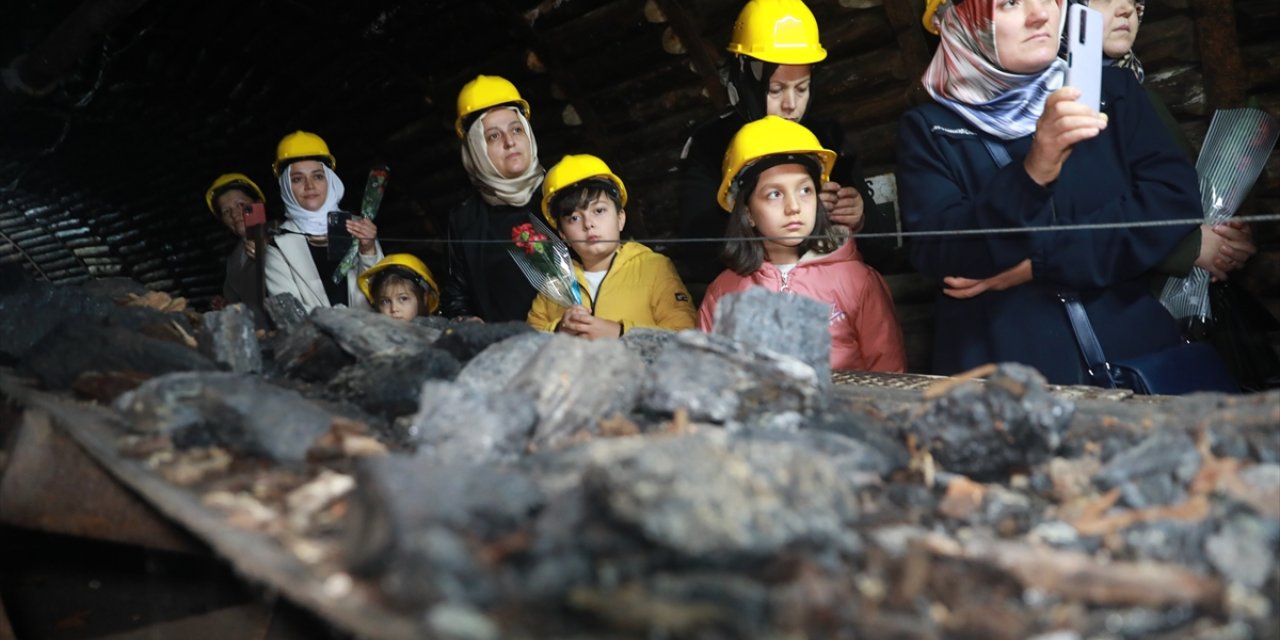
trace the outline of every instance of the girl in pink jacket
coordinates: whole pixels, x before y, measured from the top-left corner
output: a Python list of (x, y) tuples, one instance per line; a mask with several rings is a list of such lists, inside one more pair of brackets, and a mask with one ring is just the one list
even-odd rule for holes
[(710, 331), (717, 301), (726, 294), (743, 291), (753, 286), (802, 295), (829, 304), (828, 326), (832, 338), (831, 369), (867, 371), (904, 372), (906, 363), (902, 334), (897, 322), (890, 293), (880, 274), (859, 260), (851, 239), (838, 238), (821, 207), (816, 186), (825, 183), (836, 154), (821, 147), (815, 135), (799, 124), (772, 115), (745, 125), (734, 137), (725, 155), (719, 203), (731, 216), (723, 258), (728, 267), (708, 287), (699, 312), (700, 328)]

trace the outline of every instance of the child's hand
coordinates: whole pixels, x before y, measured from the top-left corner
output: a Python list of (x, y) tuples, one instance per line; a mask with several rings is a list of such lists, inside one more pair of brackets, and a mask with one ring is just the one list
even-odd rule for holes
[(622, 333), (622, 325), (619, 323), (595, 317), (589, 310), (579, 304), (566, 310), (558, 330), (563, 332), (593, 340), (603, 338), (619, 338)]

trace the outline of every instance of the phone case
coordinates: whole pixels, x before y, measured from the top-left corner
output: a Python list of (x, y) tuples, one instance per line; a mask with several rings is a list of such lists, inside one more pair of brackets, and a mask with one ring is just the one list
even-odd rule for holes
[(1103, 29), (1105, 19), (1100, 12), (1083, 5), (1071, 5), (1069, 10), (1068, 31), (1068, 69), (1066, 75), (1066, 84), (1080, 89), (1081, 95), (1078, 101), (1096, 111), (1100, 111), (1101, 95), (1102, 51)]
[(351, 244), (352, 234), (346, 229), (346, 222), (352, 218), (352, 214), (344, 211), (329, 211), (328, 216), (328, 242), (327, 255), (330, 260), (339, 260), (344, 256)]

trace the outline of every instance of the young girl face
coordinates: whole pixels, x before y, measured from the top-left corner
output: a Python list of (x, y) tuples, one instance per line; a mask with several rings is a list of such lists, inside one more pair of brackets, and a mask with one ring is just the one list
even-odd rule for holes
[(1000, 66), (1010, 72), (1024, 74), (1037, 73), (1046, 68), (1056, 58), (1060, 43), (1058, 26), (1060, 15), (1058, 0), (995, 0), (993, 14), (997, 55)]
[(418, 316), (421, 305), (421, 301), (419, 296), (410, 285), (404, 282), (390, 282), (381, 287), (376, 298), (379, 313), (401, 320), (408, 321)]
[(558, 224), (561, 235), (578, 256), (588, 271), (595, 271), (592, 267), (607, 259), (617, 249), (621, 232), (625, 224), (625, 211), (619, 211), (612, 200), (606, 195), (601, 193), (583, 208), (575, 209), (571, 215), (560, 216)]
[(815, 227), (818, 197), (814, 180), (804, 166), (799, 164), (785, 164), (769, 168), (761, 173), (748, 202), (748, 207), (751, 224), (759, 235), (769, 239), (764, 241), (765, 252), (771, 262), (787, 264), (797, 261), (799, 257), (798, 247)]
[(810, 96), (809, 92), (811, 81), (811, 65), (779, 65), (770, 78), (766, 103), (767, 114), (798, 122), (804, 116)]
[(494, 108), (482, 116), (484, 137), (488, 156), (494, 166), (504, 178), (513, 179), (519, 177), (529, 168), (531, 161), (531, 147), (527, 132), (514, 110), (510, 108)]
[(309, 211), (319, 211), (323, 206), (328, 193), (327, 176), (324, 165), (320, 161), (310, 160), (305, 160), (291, 163), (288, 168), (290, 179), (290, 187), (294, 197), (303, 208)]

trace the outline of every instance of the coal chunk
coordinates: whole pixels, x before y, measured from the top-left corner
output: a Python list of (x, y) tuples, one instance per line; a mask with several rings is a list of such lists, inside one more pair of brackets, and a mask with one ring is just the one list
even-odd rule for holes
[(813, 368), (797, 359), (770, 351), (753, 349), (752, 345), (692, 331), (678, 333), (651, 366), (639, 407), (644, 411), (661, 415), (670, 415), (683, 408), (694, 421), (723, 423), (761, 414), (793, 412), (809, 415), (823, 406), (822, 386)]
[(316, 307), (307, 319), (333, 339), (345, 352), (358, 359), (380, 356), (395, 357), (412, 357), (425, 352), (440, 335), (440, 330), (366, 311), (336, 307), (332, 308)]
[(128, 418), (132, 427), (144, 431), (168, 434), (178, 448), (219, 446), (241, 454), (261, 457), (278, 462), (300, 462), (305, 460), (307, 450), (319, 436), (328, 431), (331, 423), (330, 414), (296, 392), (273, 386), (256, 377), (233, 373), (209, 372), (205, 373), (177, 373), (155, 378), (120, 396), (114, 406)]
[(287, 376), (313, 382), (327, 381), (344, 368), (355, 363), (355, 359), (340, 346), (336, 340), (310, 321), (305, 321), (276, 340), (274, 347), (276, 368)]
[(795, 357), (813, 368), (822, 387), (829, 387), (831, 378), (830, 360), (831, 338), (828, 326), (831, 313), (830, 306), (808, 297), (795, 294), (772, 292), (760, 287), (753, 287), (744, 292), (726, 295), (716, 305), (712, 334)]
[(261, 372), (263, 368), (262, 350), (255, 333), (255, 321), (251, 311), (243, 304), (230, 304), (222, 310), (206, 312), (202, 317), (204, 330), (200, 333), (199, 348), (202, 353), (223, 369), (239, 373)]
[(448, 380), (457, 375), (462, 366), (451, 355), (439, 349), (429, 348), (415, 356), (375, 356), (361, 359), (341, 371), (331, 379), (328, 386), (331, 393), (351, 401), (368, 411), (388, 419), (415, 413), (418, 409), (424, 383), (430, 380)]
[(645, 367), (642, 361), (616, 340), (588, 340), (555, 334), (533, 356), (526, 365), (511, 381), (510, 388), (532, 398), (539, 417), (532, 436), (532, 447), (559, 447), (582, 435), (599, 433), (599, 419), (630, 412), (634, 407), (645, 377)]
[(135, 331), (115, 326), (103, 326), (82, 318), (68, 318), (42, 337), (19, 363), (19, 370), (37, 378), (49, 389), (68, 389), (80, 375), (89, 372), (137, 372), (149, 375), (157, 375), (182, 371), (209, 371), (217, 369), (215, 365), (193, 349), (170, 341), (153, 338)]
[(483, 604), (493, 599), (500, 589), (497, 579), (474, 554), (481, 550), (476, 546), (520, 529), (543, 503), (543, 495), (532, 481), (517, 471), (480, 466), (441, 464), (429, 457), (390, 456), (358, 461), (355, 487), (349, 500), (351, 512), (343, 537), (344, 556), (351, 571), (376, 577), (383, 590), (393, 601), (407, 607), (420, 607), (435, 600), (446, 599)]
[(458, 383), (472, 387), (477, 390), (495, 393), (506, 389), (518, 373), (525, 368), (537, 352), (551, 339), (551, 335), (542, 332), (521, 333), (487, 348), (468, 362), (456, 378)]
[(277, 329), (285, 333), (292, 332), (306, 320), (307, 316), (306, 310), (296, 296), (287, 292), (269, 296), (264, 301), (264, 309)]
[(1133, 508), (1139, 508), (1180, 503), (1187, 497), (1185, 487), (1200, 469), (1201, 456), (1193, 440), (1184, 433), (1159, 433), (1148, 438), (1134, 447), (1124, 449), (1110, 459), (1094, 476), (1093, 481), (1102, 489), (1120, 488), (1123, 502)]
[(434, 346), (450, 353), (460, 361), (465, 363), (491, 346), (512, 337), (534, 331), (527, 323), (512, 321), (499, 323), (486, 323), (468, 322), (456, 323), (443, 333)]
[(1013, 468), (1029, 467), (1047, 460), (1059, 446), (1075, 408), (1073, 402), (1050, 393), (1042, 376), (1032, 368), (1006, 362), (998, 366), (994, 374), (983, 384), (973, 382), (959, 385), (933, 401), (905, 429), (906, 434), (914, 437), (919, 446), (928, 450), (946, 470), (984, 479), (1001, 477)]
[(464, 384), (435, 381), (421, 386), (421, 406), (410, 428), (410, 437), (418, 444), (421, 456), (439, 460), (471, 463), (515, 461), (525, 451), (538, 416), (533, 399), (524, 393), (513, 391), (484, 391)]
[(606, 507), (610, 517), (639, 529), (646, 539), (687, 556), (702, 558), (765, 555), (792, 544), (806, 542), (857, 551), (861, 544), (847, 527), (859, 514), (857, 495), (852, 483), (842, 474), (838, 465), (807, 447), (788, 442), (754, 438), (737, 439), (723, 431), (710, 431), (690, 436), (661, 439), (608, 464), (592, 465), (583, 474), (583, 485), (592, 499)]
[(665, 349), (675, 338), (676, 333), (667, 330), (644, 328), (636, 328), (628, 331), (622, 336), (621, 341), (627, 348), (638, 356), (647, 364), (652, 364)]

